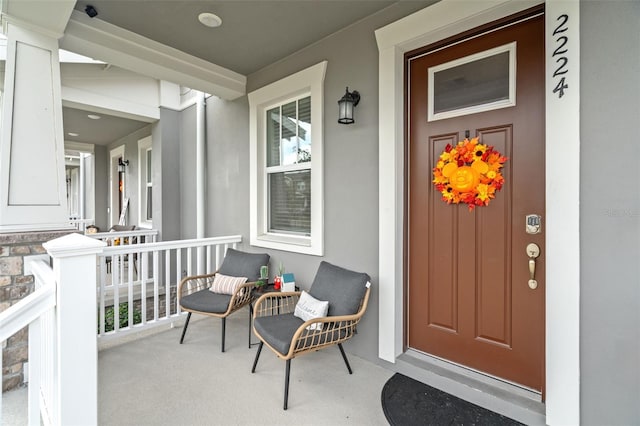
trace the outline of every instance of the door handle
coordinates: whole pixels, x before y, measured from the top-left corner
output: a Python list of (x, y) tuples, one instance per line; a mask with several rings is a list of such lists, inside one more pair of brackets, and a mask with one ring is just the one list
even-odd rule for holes
[(531, 289), (536, 289), (538, 285), (537, 281), (535, 278), (536, 261), (535, 260), (540, 254), (540, 249), (538, 245), (534, 243), (529, 243), (526, 248), (526, 251), (529, 258), (528, 264), (529, 268), (529, 277), (528, 284)]

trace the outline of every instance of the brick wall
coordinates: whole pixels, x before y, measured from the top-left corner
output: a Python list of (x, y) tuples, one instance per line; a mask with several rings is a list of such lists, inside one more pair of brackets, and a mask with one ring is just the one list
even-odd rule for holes
[[(47, 254), (41, 243), (69, 234), (73, 231), (63, 231), (37, 232), (7, 234), (0, 234), (0, 313), (32, 292), (34, 288), (34, 279), (32, 275), (24, 276), (24, 256)], [(2, 360), (2, 391), (10, 390), (24, 382), (24, 363), (28, 361), (28, 332), (26, 328), (17, 333), (2, 344), (3, 355)]]

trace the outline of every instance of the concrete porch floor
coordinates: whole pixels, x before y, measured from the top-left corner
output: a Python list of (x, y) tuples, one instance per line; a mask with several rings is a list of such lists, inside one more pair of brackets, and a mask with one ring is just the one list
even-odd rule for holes
[[(381, 407), (381, 389), (394, 372), (349, 354), (353, 375), (349, 375), (337, 347), (329, 348), (292, 360), (288, 411), (282, 410), (285, 362), (277, 358), (268, 348), (263, 349), (255, 374), (250, 371), (258, 345), (247, 348), (248, 310), (242, 310), (228, 318), (226, 329), (226, 353), (220, 351), (220, 320), (209, 318), (191, 322), (183, 345), (178, 344), (182, 327), (176, 328), (100, 351), (98, 369), (98, 420), (100, 425), (324, 425), (388, 425)], [(2, 425), (26, 425), (26, 388), (4, 393)]]

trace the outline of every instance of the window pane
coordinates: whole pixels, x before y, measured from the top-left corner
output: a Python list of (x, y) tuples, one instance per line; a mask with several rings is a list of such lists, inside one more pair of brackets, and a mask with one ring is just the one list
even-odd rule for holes
[(146, 219), (149, 221), (153, 220), (152, 219), (152, 187), (148, 185), (146, 193), (147, 200), (146, 198)]
[(498, 54), (439, 71), (434, 73), (434, 110), (435, 114), (489, 103), (502, 100), (509, 99), (509, 50)]
[(298, 158), (298, 163), (308, 162), (311, 161), (311, 99), (309, 96), (298, 101)]
[(276, 107), (266, 112), (267, 117), (266, 120), (267, 127), (266, 131), (267, 143), (267, 165), (268, 167), (280, 165), (280, 107)]
[(282, 161), (281, 165), (287, 165), (296, 164), (297, 160), (297, 110), (296, 106), (297, 104), (295, 101), (282, 106), (281, 138)]
[(146, 179), (147, 183), (151, 183), (152, 181), (152, 149), (151, 151), (150, 149), (146, 151)]
[(288, 232), (309, 235), (311, 230), (310, 219), (311, 190), (310, 183), (311, 174), (310, 170), (304, 170), (300, 171), (275, 173), (269, 174), (269, 204), (270, 208), (269, 223), (269, 232)]

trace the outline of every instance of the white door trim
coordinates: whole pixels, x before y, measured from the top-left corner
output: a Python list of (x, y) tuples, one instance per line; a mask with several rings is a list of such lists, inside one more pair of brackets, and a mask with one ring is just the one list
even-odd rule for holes
[[(546, 424), (580, 424), (579, 347), (579, 280), (579, 188), (580, 184), (579, 161), (579, 1), (548, 0), (546, 4), (545, 16), (546, 86), (546, 202), (545, 223), (547, 257), (546, 262)], [(404, 112), (404, 53), (535, 6), (542, 2), (513, 0), (462, 2), (454, 0), (443, 0), (376, 31), (379, 54), (379, 330), (379, 358), (393, 363), (403, 350), (403, 308), (404, 130), (406, 119)], [(552, 55), (557, 46), (552, 33), (561, 13), (570, 16), (570, 28), (563, 35), (568, 36), (571, 68), (565, 75), (571, 86), (561, 99), (552, 93), (556, 82), (551, 79), (557, 63)]]

